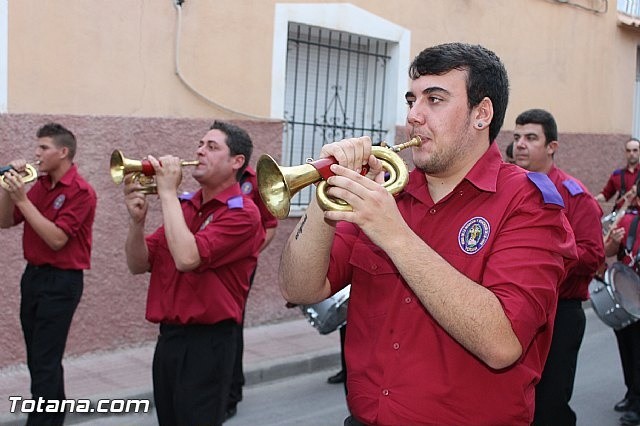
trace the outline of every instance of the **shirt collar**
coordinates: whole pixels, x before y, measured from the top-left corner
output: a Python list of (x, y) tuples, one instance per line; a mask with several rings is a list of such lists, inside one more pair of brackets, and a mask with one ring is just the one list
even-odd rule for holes
[(497, 145), (494, 141), (467, 174), (465, 178), (478, 189), (489, 192), (496, 192), (498, 176), (500, 168), (503, 162), (502, 157)]
[(256, 176), (256, 172), (249, 166), (248, 165), (245, 169), (245, 170), (243, 173), (243, 178), (245, 179), (249, 176)]
[[(211, 200), (205, 204), (209, 204), (215, 201), (222, 204), (227, 204), (228, 200), (238, 196), (242, 196), (241, 188), (238, 182), (236, 182), (219, 193)], [(202, 189), (199, 189), (189, 201), (197, 210), (203, 207), (202, 200)]]
[[(499, 148), (494, 141), (474, 165), (464, 178), (481, 191), (496, 192), (498, 175), (502, 162), (502, 157)], [(426, 194), (423, 188), (428, 184), (424, 173), (416, 168), (411, 175), (410, 181), (406, 189), (410, 194), (422, 202), (428, 204), (432, 203), (430, 196), (426, 190)]]
[(549, 171), (547, 174), (548, 177), (553, 181), (555, 181), (558, 176), (558, 171), (554, 163), (549, 170)]
[[(77, 167), (74, 163), (71, 166), (58, 182), (58, 184), (61, 184), (65, 186), (69, 186), (74, 180), (78, 174)], [(47, 188), (51, 188), (51, 176), (47, 173), (43, 178), (45, 181)]]

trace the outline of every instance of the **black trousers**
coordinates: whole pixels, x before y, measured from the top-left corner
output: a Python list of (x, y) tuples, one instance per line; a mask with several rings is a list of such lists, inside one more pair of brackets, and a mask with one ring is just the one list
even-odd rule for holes
[(615, 330), (624, 378), (624, 380), (627, 390), (625, 397), (631, 401), (632, 409), (640, 413), (640, 321), (638, 321), (620, 330)]
[(533, 425), (538, 426), (556, 425), (567, 426), (576, 425), (576, 415), (569, 405), (573, 390), (577, 363), (578, 352), (583, 339), (586, 323), (586, 319), (580, 300), (559, 300), (558, 305), (550, 350), (542, 375), (541, 380), (536, 387), (535, 394), (535, 412)]
[(340, 341), (341, 357), (341, 367), (344, 374), (344, 381), (343, 385), (344, 385), (345, 396), (348, 395), (347, 384), (347, 369), (345, 355), (345, 351), (346, 329), (347, 325), (346, 324), (339, 328)]
[[(59, 400), (65, 399), (64, 378), (62, 360), (72, 319), (83, 292), (83, 270), (63, 270), (50, 266), (39, 266), (27, 265), (21, 280), (20, 320), (25, 341), (28, 367), (31, 379), (32, 399)], [(27, 425), (63, 425), (65, 413), (34, 413), (28, 415)]]
[[(245, 378), (243, 368), (244, 338), (243, 333), (246, 307), (246, 303), (243, 312), (242, 323), (237, 324), (238, 331), (236, 337), (236, 343), (237, 347), (233, 370), (233, 374), (230, 389), (228, 401), (228, 409), (234, 408), (243, 399), (243, 395), (242, 391), (245, 384)], [(251, 289), (257, 269), (254, 270), (250, 278), (250, 289)]]
[(236, 349), (237, 324), (232, 319), (211, 325), (160, 325), (160, 331), (153, 359), (153, 376), (154, 398), (159, 426), (172, 426), (191, 425), (196, 426), (219, 425), (223, 422), (232, 375), (232, 371)]

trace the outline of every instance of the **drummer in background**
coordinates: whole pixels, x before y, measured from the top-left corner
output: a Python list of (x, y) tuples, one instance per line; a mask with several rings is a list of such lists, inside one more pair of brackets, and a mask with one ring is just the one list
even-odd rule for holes
[[(615, 210), (621, 207), (623, 195), (639, 182), (640, 176), (639, 172), (640, 168), (639, 162), (640, 154), (640, 140), (631, 137), (625, 144), (625, 151), (627, 164), (625, 168), (621, 169), (616, 169), (611, 175), (602, 191), (595, 196), (596, 200), (600, 202), (609, 201), (615, 194), (616, 198), (616, 204), (613, 209)], [(634, 202), (629, 208), (637, 211), (637, 203)]]
[[(625, 384), (627, 390), (624, 398), (615, 405), (614, 410), (624, 413), (620, 419), (621, 423), (626, 426), (635, 425), (640, 425), (640, 320), (619, 330), (614, 330), (618, 344)], [(627, 265), (632, 265), (637, 274), (639, 270), (638, 259), (640, 241), (640, 229), (637, 225), (639, 218), (638, 214), (626, 214), (605, 238), (605, 253), (607, 257), (616, 256), (618, 260)], [(628, 238), (631, 229), (636, 229), (632, 238)], [(637, 206), (638, 198), (637, 193), (634, 202)], [(630, 251), (626, 248), (627, 245), (632, 247)]]
[(549, 177), (561, 195), (565, 206), (565, 213), (574, 232), (579, 261), (565, 276), (559, 287), (558, 302), (551, 346), (540, 381), (536, 387), (536, 400), (534, 425), (558, 425), (567, 426), (576, 424), (576, 415), (569, 405), (573, 390), (578, 353), (585, 332), (586, 318), (581, 303), (589, 298), (588, 285), (599, 268), (605, 262), (601, 223), (602, 209), (583, 184), (579, 180), (555, 166), (554, 156), (559, 147), (557, 127), (554, 117), (547, 111), (540, 109), (530, 109), (520, 114), (516, 119), (514, 134), (514, 152), (516, 164), (529, 171), (543, 173)]

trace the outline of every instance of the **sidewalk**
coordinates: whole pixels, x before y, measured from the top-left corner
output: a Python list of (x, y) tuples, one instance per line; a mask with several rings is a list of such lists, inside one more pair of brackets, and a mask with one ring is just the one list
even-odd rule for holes
[[(339, 332), (334, 332), (327, 335), (320, 335), (304, 318), (271, 325), (264, 325), (245, 329), (244, 367), (247, 386), (259, 383), (340, 366), (340, 349)], [(68, 399), (89, 399), (93, 401), (100, 399), (152, 399), (151, 363), (155, 343), (149, 343), (138, 347), (91, 354), (75, 358), (65, 358), (64, 362), (66, 395)], [(20, 367), (0, 370), (0, 426), (23, 425), (26, 419), (26, 415), (10, 413), (10, 405), (9, 396), (21, 396), (26, 399), (30, 398), (28, 372), (25, 365)], [(72, 414), (67, 416), (65, 423), (71, 424), (87, 417)]]

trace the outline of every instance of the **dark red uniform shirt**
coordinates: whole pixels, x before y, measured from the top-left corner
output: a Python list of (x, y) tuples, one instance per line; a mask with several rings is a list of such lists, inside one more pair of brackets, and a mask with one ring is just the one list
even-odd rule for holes
[[(525, 172), (515, 165), (503, 163), (497, 145), (493, 144), (462, 181), (451, 193), (437, 203), (431, 199), (424, 174), (418, 170), (411, 171), (409, 184), (397, 197), (398, 208), (411, 229), (455, 268), (469, 278), (493, 292), (499, 300), (523, 349), (522, 357), (514, 365), (499, 371), (493, 370), (469, 352), (455, 340), (430, 316), (387, 255), (354, 226), (341, 224), (334, 240), (328, 277), (334, 292), (351, 282), (346, 349), (348, 376), (348, 403), (353, 415), (369, 425), (529, 425), (533, 418), (535, 385), (539, 380), (550, 345), (557, 298), (557, 287), (570, 263), (577, 257), (572, 231), (562, 211), (562, 199), (546, 174)], [(474, 310), (474, 300), (468, 300), (468, 309)]]
[[(80, 270), (90, 268), (90, 262), (92, 242), (92, 228), (94, 220), (97, 202), (96, 194), (92, 187), (78, 173), (77, 166), (73, 165), (56, 185), (51, 189), (51, 178), (47, 175), (40, 176), (27, 195), (29, 199), (41, 213), (45, 217), (51, 221), (67, 235), (68, 241), (64, 247), (57, 251), (50, 248), (46, 243), (34, 230), (29, 223), (25, 221), (23, 239), (24, 257), (32, 265), (43, 265), (47, 264), (62, 269)], [(14, 208), (14, 223), (24, 222), (24, 217), (19, 209)]]
[[(609, 200), (621, 190), (623, 179), (625, 184), (625, 192), (630, 190), (637, 180), (640, 169), (640, 166), (636, 166), (632, 172), (627, 169), (629, 168), (618, 169), (613, 172), (601, 192), (604, 196), (606, 200)], [(621, 196), (625, 194), (620, 194)]]
[(588, 285), (593, 277), (605, 260), (601, 220), (603, 212), (599, 204), (582, 183), (565, 172), (553, 166), (548, 175), (562, 196), (565, 206), (565, 213), (572, 228), (575, 238), (578, 256), (577, 262), (569, 272), (559, 287), (559, 299), (572, 299), (587, 300), (589, 296)]
[(192, 198), (181, 203), (186, 223), (195, 237), (201, 260), (200, 266), (192, 272), (179, 272), (170, 253), (164, 231), (162, 226), (146, 238), (151, 266), (151, 275), (148, 293), (146, 319), (154, 323), (177, 324), (213, 324), (230, 318), (240, 323), (249, 288), (250, 275), (256, 267), (258, 251), (264, 240), (265, 232), (261, 225), (258, 209), (252, 201), (242, 196), (239, 184), (235, 184), (219, 194), (203, 206), (201, 191), (196, 192)]
[(262, 224), (265, 229), (274, 228), (279, 224), (277, 218), (270, 213), (263, 201), (259, 193), (258, 188), (256, 173), (251, 167), (247, 167), (241, 180), (241, 189), (243, 194), (253, 200), (253, 201), (259, 209), (261, 217)]

